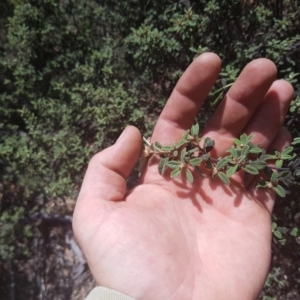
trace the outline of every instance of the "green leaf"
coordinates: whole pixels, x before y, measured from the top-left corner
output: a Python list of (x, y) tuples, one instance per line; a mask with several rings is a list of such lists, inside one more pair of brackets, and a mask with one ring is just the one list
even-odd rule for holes
[(186, 140), (190, 132), (188, 129), (183, 135), (182, 138), (182, 140)]
[(290, 147), (285, 148), (283, 152), (282, 151), (282, 156), (286, 155), (290, 155), (293, 151), (294, 148), (292, 146), (288, 146)]
[(292, 156), (293, 155), (282, 154), (281, 158), (284, 160), (290, 160), (296, 156), (296, 154)]
[(183, 163), (185, 160), (185, 159), (187, 152), (186, 148), (184, 148), (181, 152), (180, 158)]
[(272, 160), (277, 159), (277, 156), (273, 154), (274, 155), (268, 154), (264, 154), (260, 156), (261, 161), (262, 159), (265, 160)]
[(186, 169), (186, 176), (187, 180), (191, 183), (193, 183), (194, 178), (193, 177), (192, 172), (188, 169)]
[(233, 140), (236, 145), (238, 146), (242, 146), (242, 143), (239, 139), (235, 138)]
[(247, 135), (244, 133), (240, 135), (240, 141), (244, 144), (248, 143), (247, 142)]
[(183, 139), (177, 143), (175, 147), (177, 149), (181, 148), (183, 145), (188, 143), (189, 142), (185, 139)]
[(169, 168), (174, 169), (175, 169), (179, 167), (180, 167), (181, 163), (182, 162), (172, 160), (170, 161), (168, 161), (166, 166)]
[(298, 228), (295, 227), (295, 229), (294, 227), (290, 233), (292, 236), (297, 237), (298, 235)]
[(283, 239), (281, 238), (283, 237), (280, 231), (276, 230), (273, 232), (275, 236), (279, 239)]
[(227, 177), (231, 177), (234, 173), (235, 174), (238, 168), (238, 164), (237, 164), (233, 166), (228, 169), (226, 173)]
[(277, 151), (275, 151), (275, 154), (277, 158), (281, 157), (281, 152)]
[(193, 125), (191, 129), (191, 135), (197, 137), (199, 134), (199, 124), (197, 123)]
[(160, 160), (158, 166), (158, 170), (160, 175), (163, 175), (163, 171), (162, 173), (164, 162), (164, 158), (160, 158)]
[(188, 151), (188, 153), (189, 155), (194, 153), (200, 150), (198, 148), (194, 148)]
[(231, 184), (230, 183), (230, 180), (225, 173), (221, 172), (217, 172), (219, 173), (217, 174), (220, 179), (227, 185)]
[(161, 149), (162, 151), (169, 152), (174, 150), (174, 147), (172, 146), (162, 146)]
[(173, 156), (176, 157), (178, 156), (178, 150), (174, 150), (176, 151), (173, 151)]
[(245, 145), (242, 150), (241, 155), (246, 156), (248, 155), (250, 149), (248, 145)]
[(280, 174), (276, 172), (272, 171), (272, 174), (270, 179), (273, 184), (276, 184), (277, 181), (280, 176)]
[(215, 144), (215, 143), (211, 138), (207, 137), (206, 137), (204, 141), (204, 146), (203, 146), (205, 150), (205, 152), (210, 152), (213, 148)]
[(159, 148), (159, 150), (162, 146), (157, 140), (155, 143), (155, 147)]
[(286, 239), (280, 239), (279, 242), (281, 245), (285, 245), (286, 243)]
[(248, 173), (254, 175), (260, 174), (259, 173), (259, 172), (255, 167), (248, 165), (246, 165), (243, 169)]
[(292, 145), (296, 145), (300, 144), (300, 137), (295, 137), (297, 138), (294, 138), (291, 144)]
[(255, 160), (257, 161), (252, 161), (249, 165), (257, 169), (257, 170), (261, 170), (265, 168), (266, 166), (266, 162), (261, 160)]
[(194, 166), (198, 166), (202, 161), (202, 159), (200, 158), (194, 158), (190, 160), (189, 163), (190, 165)]
[(285, 197), (286, 195), (286, 193), (283, 187), (279, 185), (275, 185), (277, 186), (273, 186), (273, 188), (277, 194), (278, 195), (281, 197)]
[(243, 161), (247, 158), (246, 157), (245, 155), (241, 155), (238, 159), (238, 163), (244, 162)]
[(229, 161), (228, 158), (223, 158), (217, 162), (217, 166), (216, 164), (217, 169), (221, 169), (228, 165)]
[(182, 169), (180, 168), (176, 168), (178, 169), (175, 169), (171, 172), (170, 177), (173, 178), (177, 177), (181, 172)]
[(252, 148), (248, 151), (252, 154), (258, 154), (262, 152), (262, 149), (258, 148), (260, 147), (255, 147), (253, 148)]
[(244, 133), (240, 136), (240, 140), (243, 145), (247, 145), (251, 140), (253, 137), (253, 135), (248, 136), (248, 135)]
[(208, 161), (210, 157), (209, 153), (205, 153), (207, 154), (202, 155), (202, 159), (205, 161)]
[(237, 158), (238, 157), (236, 149), (233, 145), (229, 150), (226, 151), (231, 154), (232, 158)]
[(167, 165), (167, 164), (169, 160), (168, 156), (167, 158), (161, 158), (158, 166), (159, 173), (160, 175), (164, 175)]
[(277, 168), (281, 168), (283, 165), (283, 160), (281, 159), (277, 159), (279, 160), (276, 160), (275, 164)]

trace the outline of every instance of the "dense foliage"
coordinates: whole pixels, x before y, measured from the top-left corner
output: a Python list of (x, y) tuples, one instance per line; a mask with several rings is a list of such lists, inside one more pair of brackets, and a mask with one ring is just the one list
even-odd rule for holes
[[(54, 249), (44, 245), (51, 238), (64, 248), (64, 235), (68, 228), (57, 216), (72, 215), (72, 205), (69, 199), (75, 200), (88, 160), (93, 154), (112, 143), (127, 124), (133, 124), (139, 127), (144, 134), (149, 135), (154, 122), (166, 99), (180, 75), (197, 54), (207, 51), (217, 52), (223, 60), (223, 68), (215, 87), (200, 113), (199, 119), (202, 126), (212, 113), (220, 98), (247, 62), (258, 57), (267, 57), (274, 61), (278, 68), (278, 77), (287, 79), (293, 84), (296, 94), (287, 119), (287, 124), (294, 136), (299, 136), (300, 106), (300, 2), (272, 0), (256, 1), (224, 0), (197, 1), (191, 0), (176, 1), (166, 0), (138, 1), (94, 0), (6, 0), (0, 2), (0, 236), (0, 264), (1, 274), (8, 274), (0, 277), (0, 298), (9, 299), (48, 297), (52, 299), (55, 292), (57, 299), (69, 299), (72, 291), (72, 282), (59, 283), (59, 267), (45, 267), (45, 261), (51, 261)], [(262, 294), (261, 299), (297, 299), (300, 283), (293, 274), (300, 272), (299, 229), (300, 216), (299, 192), (296, 188), (287, 198), (278, 202), (274, 219), (274, 265)], [(47, 297), (44, 289), (48, 285)]]

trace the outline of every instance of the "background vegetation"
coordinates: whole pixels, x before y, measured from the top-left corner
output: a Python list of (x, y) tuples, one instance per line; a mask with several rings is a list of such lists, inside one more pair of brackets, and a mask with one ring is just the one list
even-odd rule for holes
[[(0, 299), (75, 299), (74, 291), (78, 285), (78, 278), (84, 277), (86, 266), (71, 237), (71, 215), (84, 172), (90, 157), (113, 142), (127, 124), (134, 124), (145, 134), (149, 136), (156, 118), (179, 77), (196, 55), (206, 51), (212, 51), (220, 55), (223, 61), (223, 68), (215, 87), (199, 115), (199, 120), (202, 126), (214, 110), (218, 101), (219, 90), (226, 91), (226, 86), (234, 80), (245, 65), (254, 58), (266, 57), (274, 61), (278, 68), (278, 77), (290, 81), (295, 89), (295, 98), (291, 106), (286, 122), (294, 137), (299, 136), (300, 106), (300, 1), (266, 0), (261, 1), (227, 0), (151, 0), (147, 1), (131, 0), (1, 0), (0, 7), (0, 271)], [(271, 271), (260, 299), (300, 299), (300, 218), (299, 189), (294, 189), (286, 199), (279, 200), (275, 209), (274, 224), (273, 262)]]

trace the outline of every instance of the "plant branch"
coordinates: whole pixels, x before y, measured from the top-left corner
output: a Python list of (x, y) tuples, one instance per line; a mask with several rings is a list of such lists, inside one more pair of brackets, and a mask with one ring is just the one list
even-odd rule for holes
[[(217, 177), (224, 183), (229, 185), (231, 176), (242, 169), (247, 173), (253, 175), (258, 175), (262, 170), (268, 179), (258, 182), (257, 188), (273, 188), (279, 196), (284, 197), (287, 191), (278, 183), (282, 183), (287, 187), (298, 182), (296, 180), (300, 175), (300, 160), (293, 152), (293, 147), (288, 147), (281, 152), (275, 151), (275, 154), (266, 154), (265, 150), (256, 145), (251, 142), (252, 137), (242, 133), (239, 139), (233, 139), (233, 145), (227, 151), (227, 156), (216, 158), (210, 156), (211, 151), (215, 145), (214, 141), (207, 137), (203, 137), (199, 136), (199, 126), (197, 123), (189, 130), (185, 132), (180, 141), (171, 145), (163, 146), (159, 142), (152, 143), (143, 136), (144, 146), (144, 151), (142, 155), (139, 169), (141, 173), (147, 161), (150, 165), (155, 157), (159, 157), (160, 161), (158, 165), (159, 174), (164, 175), (166, 169), (171, 169), (170, 177), (174, 178), (183, 172), (190, 183), (194, 182), (193, 171), (201, 173), (200, 166), (210, 170), (212, 179)], [(287, 167), (282, 166), (285, 160), (289, 162)], [(267, 164), (275, 161), (275, 166)], [(200, 146), (200, 141), (204, 141), (202, 146)]]

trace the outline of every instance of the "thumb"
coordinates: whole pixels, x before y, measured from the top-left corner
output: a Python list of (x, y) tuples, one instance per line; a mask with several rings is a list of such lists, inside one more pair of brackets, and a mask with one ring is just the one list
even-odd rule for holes
[(105, 208), (108, 208), (110, 201), (118, 201), (122, 200), (126, 192), (126, 179), (129, 175), (138, 159), (141, 150), (142, 140), (139, 130), (135, 127), (129, 125), (123, 132), (115, 144), (108, 148), (100, 152), (93, 157), (90, 162), (84, 178), (83, 182), (77, 201), (74, 214), (74, 221), (84, 222), (89, 218), (97, 217), (98, 219), (104, 212)]

